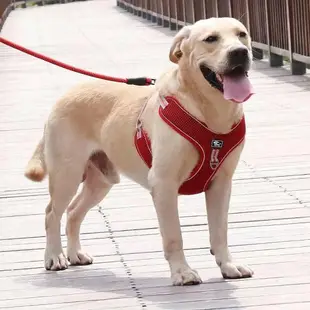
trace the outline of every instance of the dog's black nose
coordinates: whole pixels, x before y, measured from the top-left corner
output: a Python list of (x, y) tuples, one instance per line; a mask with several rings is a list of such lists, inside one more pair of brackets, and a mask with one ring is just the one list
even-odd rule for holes
[(233, 66), (244, 65), (248, 63), (249, 57), (247, 48), (240, 47), (242, 48), (233, 49), (229, 54), (229, 63)]

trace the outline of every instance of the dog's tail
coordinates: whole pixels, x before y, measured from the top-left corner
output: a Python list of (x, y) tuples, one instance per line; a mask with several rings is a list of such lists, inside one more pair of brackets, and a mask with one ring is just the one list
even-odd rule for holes
[(35, 182), (41, 182), (47, 174), (45, 161), (44, 154), (45, 141), (44, 136), (43, 136), (39, 142), (33, 154), (26, 167), (24, 174), (27, 178)]

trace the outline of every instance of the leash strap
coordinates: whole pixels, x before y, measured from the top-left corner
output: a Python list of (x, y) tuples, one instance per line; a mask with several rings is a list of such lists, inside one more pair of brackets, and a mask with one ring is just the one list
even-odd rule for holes
[(92, 72), (90, 71), (75, 67), (54, 59), (26, 48), (22, 46), (1, 37), (0, 38), (0, 42), (15, 49), (34, 57), (35, 57), (44, 61), (65, 69), (71, 71), (81, 74), (104, 80), (134, 85), (143, 86), (154, 85), (156, 80), (151, 78), (144, 77), (134, 78), (119, 78), (101, 74)]

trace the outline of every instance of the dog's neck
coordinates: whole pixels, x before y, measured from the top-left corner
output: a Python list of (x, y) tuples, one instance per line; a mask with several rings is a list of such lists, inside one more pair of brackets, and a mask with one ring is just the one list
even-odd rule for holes
[(237, 104), (224, 99), (223, 94), (218, 90), (212, 87), (203, 76), (199, 69), (196, 71), (183, 64), (176, 69), (175, 73), (178, 83), (174, 85), (174, 94), (191, 114), (192, 114), (202, 121), (206, 123), (210, 129), (219, 132), (225, 133), (231, 130), (232, 126), (242, 118), (243, 112), (242, 104)]

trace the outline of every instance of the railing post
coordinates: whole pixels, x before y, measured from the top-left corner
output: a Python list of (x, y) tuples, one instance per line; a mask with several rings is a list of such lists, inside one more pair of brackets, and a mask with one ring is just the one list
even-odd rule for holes
[(266, 22), (267, 40), (268, 49), (269, 59), (269, 63), (271, 67), (279, 67), (283, 65), (283, 56), (278, 55), (271, 52), (270, 26), (269, 19), (269, 13), (268, 4), (268, 0), (265, 0), (265, 10)]
[(215, 17), (219, 17), (219, 5), (218, 0), (214, 0), (215, 2)]
[[(152, 12), (153, 13), (152, 16), (152, 22), (155, 23), (157, 22), (157, 0), (150, 0), (153, 1), (154, 5)], [(156, 16), (153, 15), (156, 14)]]
[[(147, 20), (152, 20), (151, 5), (150, 1), (152, 0), (146, 0), (147, 2)], [(149, 6), (149, 10), (148, 8)]]
[[(195, 6), (195, 0), (191, 0), (192, 14), (193, 23), (197, 22), (196, 21)], [(197, 6), (197, 1), (196, 4)]]
[(231, 0), (226, 0), (228, 1), (228, 5), (229, 17), (232, 17), (232, 5)]
[(249, 33), (250, 33), (251, 29), (250, 28), (250, 17), (249, 4), (249, 0), (245, 0), (246, 12), (246, 27)]
[(129, 12), (130, 12), (130, 7), (128, 2), (126, 1), (125, 0), (124, 6), (125, 10)]
[(203, 12), (202, 17), (204, 19), (206, 19), (206, 0), (203, 0), (202, 3), (202, 8)]
[[(175, 14), (175, 23), (171, 21), (171, 16), (170, 18), (170, 29), (173, 30), (177, 30), (178, 28), (178, 16), (177, 5), (176, 0), (169, 0), (169, 8), (170, 10), (170, 2), (172, 2), (172, 4), (171, 4), (174, 8)], [(169, 14), (171, 15), (171, 13)]]
[(14, 10), (15, 8), (15, 0), (11, 0), (11, 9)]
[(134, 4), (133, 10), (133, 14), (139, 16), (140, 16), (139, 13), (140, 12), (141, 14), (141, 11), (139, 9), (139, 1), (134, 1), (133, 6)]
[(163, 27), (167, 28), (165, 27), (168, 27), (169, 29), (170, 25), (170, 5), (169, 0), (165, 0), (166, 3), (167, 13), (168, 20), (167, 21), (165, 17), (164, 16), (164, 12), (163, 15)]
[(167, 0), (168, 15), (168, 25), (166, 26), (165, 25), (164, 23), (164, 27), (168, 27), (171, 29), (172, 29), (171, 26), (171, 15), (170, 4), (170, 0)]
[(160, 16), (158, 16), (159, 14), (157, 13), (158, 14), (157, 16), (157, 24), (159, 25), (163, 25), (163, 0), (160, 0), (160, 12)]
[(143, 8), (143, 0), (139, 0), (137, 14), (140, 18), (142, 16)]
[(132, 1), (131, 5), (132, 3), (132, 11), (133, 9), (132, 13), (135, 15), (139, 14), (138, 13), (137, 7), (136, 3), (137, 5), (137, 1)]
[(185, 25), (186, 27), (186, 9), (185, 0), (182, 0), (183, 12), (184, 27)]
[(133, 1), (131, 1), (127, 4), (129, 4), (128, 7), (130, 13), (133, 14), (134, 14), (134, 9), (133, 5), (134, 7)]
[(286, 7), (287, 19), (288, 37), (289, 51), (290, 57), (291, 73), (294, 75), (304, 75), (306, 72), (306, 64), (298, 61), (294, 60), (293, 53), (293, 44), (292, 31), (291, 14), (290, 6), (291, 2), (290, 0), (286, 0)]
[[(264, 53), (262, 49), (252, 47), (252, 51), (254, 59), (261, 60), (263, 59), (264, 55)], [(251, 26), (250, 21), (251, 19), (249, 5), (249, 0), (246, 0), (246, 11), (247, 17), (246, 26), (250, 34), (251, 34)]]
[(143, 8), (142, 13), (142, 18), (146, 19), (147, 17), (147, 5), (146, 0), (142, 0), (142, 10)]

